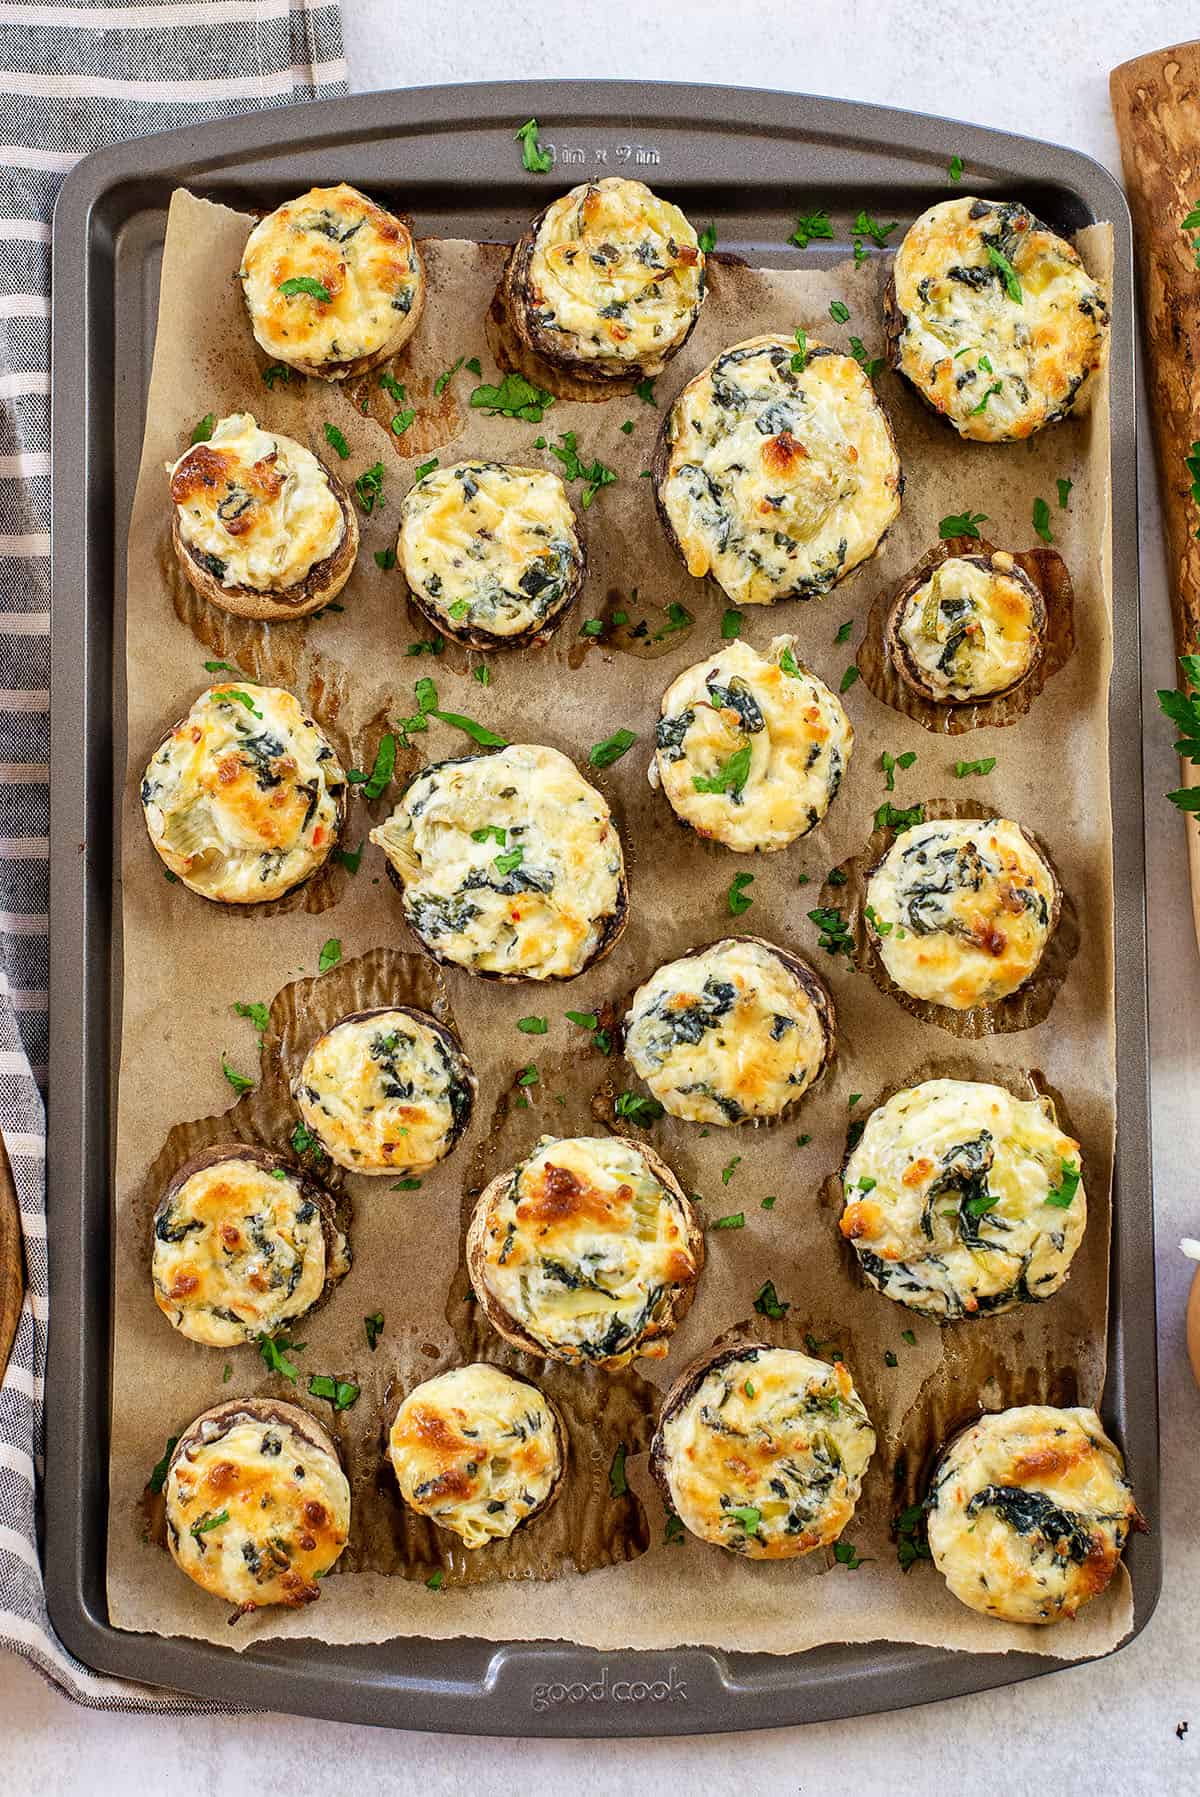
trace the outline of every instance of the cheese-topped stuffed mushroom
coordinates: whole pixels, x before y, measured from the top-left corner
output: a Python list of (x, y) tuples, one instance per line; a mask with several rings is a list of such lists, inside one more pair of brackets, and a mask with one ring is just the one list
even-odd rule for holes
[(566, 1430), (554, 1405), (535, 1386), (492, 1365), (480, 1363), (454, 1369), (420, 1384), (402, 1400), (389, 1434), (388, 1454), (403, 1499), (411, 1508), (458, 1535), (469, 1549), (509, 1535), (542, 1514), (560, 1493), (567, 1452)]
[(872, 1112), (843, 1169), (844, 1210), (839, 1224), (872, 1285), (889, 1297), (939, 1320), (988, 1315), (1048, 1297), (1063, 1284), (1084, 1234), (1086, 1213), (1079, 1144), (1059, 1129), (1049, 1098), (1019, 1100), (998, 1084), (940, 1078), (901, 1091)]
[(438, 629), (455, 639), (479, 648), (505, 647), (532, 639), (556, 626), (581, 589), (585, 563), (574, 516), (562, 479), (549, 471), (491, 462), (465, 462), (434, 470), (410, 489), (404, 499), (396, 554), (413, 601)]
[(300, 1607), (320, 1597), (319, 1580), (333, 1567), (348, 1542), (352, 1495), (333, 1440), (319, 1423), (296, 1405), (264, 1398), (248, 1398), (224, 1403), (198, 1416), (179, 1439), (169, 1461), (164, 1487), (167, 1544), (177, 1566), (205, 1590), (235, 1606), (235, 1617), (271, 1605)]
[(573, 978), (610, 950), (625, 925), (626, 887), (621, 844), (606, 801), (563, 754), (545, 746), (516, 744), (495, 753), (433, 764), (413, 779), (390, 818), (370, 835), (383, 849), (409, 925), (434, 957), (487, 977), (540, 980)]
[(359, 1012), (343, 1018), (312, 1045), (291, 1088), (303, 1120), (335, 1162), (350, 1171), (371, 1175), (421, 1173), (450, 1153), (470, 1120), (476, 1086), (475, 1075), (454, 1033), (429, 1013), (403, 1006)]
[(1054, 871), (1019, 825), (1004, 818), (987, 819), (930, 819), (901, 831), (867, 881), (865, 919), (873, 946), (889, 978), (906, 994), (957, 1011), (1003, 999), (1021, 987), (1037, 970), (1056, 927), (1061, 907), (1061, 889)]
[(651, 1452), (651, 1467), (667, 1505), (694, 1535), (746, 1558), (792, 1559), (837, 1540), (852, 1518), (876, 1440), (875, 1431), (843, 1361), (830, 1364), (795, 1350), (745, 1343), (711, 1353), (681, 1376), (665, 1397)]
[(806, 353), (785, 335), (764, 335), (726, 349), (682, 390), (664, 421), (653, 463), (658, 512), (692, 576), (711, 575), (736, 605), (769, 604), (781, 599), (818, 597), (874, 554), (900, 509), (901, 469), (890, 425), (867, 374), (853, 357), (809, 340)]
[(833, 1005), (821, 981), (803, 960), (757, 938), (728, 938), (660, 967), (635, 993), (625, 1024), (625, 1053), (635, 1071), (671, 1115), (710, 1126), (777, 1119), (798, 1101), (823, 1072), (833, 1052), (835, 1033)]
[(172, 546), (185, 576), (203, 598), (236, 615), (270, 621), (302, 617), (329, 603), (344, 587), (355, 564), (359, 539), (357, 522), (346, 490), (316, 455), (291, 437), (262, 428), (249, 412), (231, 414), (217, 422), (208, 440), (191, 445), (169, 471), (173, 508)]
[(282, 689), (229, 682), (204, 691), (151, 758), (141, 784), (141, 800), (151, 842), (167, 868), (193, 892), (226, 904), (259, 904), (279, 898), (311, 877), (325, 862), (336, 843), (344, 815), (346, 778), (332, 746), (292, 693)]
[(1130, 1532), (1142, 1525), (1121, 1455), (1094, 1409), (1030, 1405), (985, 1415), (950, 1441), (935, 1470), (928, 1499), (928, 1539), (932, 1557), (953, 1595), (972, 1609), (1013, 1622), (1042, 1625), (1073, 1617), (1081, 1606), (1107, 1589)]
[(1100, 284), (1087, 273), (1076, 250), (1018, 203), (962, 197), (935, 204), (912, 225), (897, 251), (887, 305), (892, 361), (922, 396), (966, 438), (990, 443), (1021, 439), (1069, 414), (1089, 376), (1102, 365), (1109, 322), (1108, 304)]
[(924, 698), (939, 704), (963, 705), (1009, 693), (1026, 681), (1043, 657), (1048, 615), (1042, 594), (1010, 554), (999, 550), (990, 555), (950, 556), (925, 573), (912, 576), (898, 591), (885, 626), (885, 642), (894, 667), (907, 685)]
[(649, 777), (652, 785), (660, 785), (678, 818), (701, 834), (739, 852), (773, 852), (804, 835), (821, 821), (837, 793), (853, 749), (854, 732), (839, 698), (800, 662), (794, 636), (774, 637), (764, 656), (740, 639), (724, 644), (711, 657), (683, 671), (664, 692)]
[(315, 189), (286, 203), (260, 221), (249, 235), (239, 272), (255, 339), (267, 355), (311, 375), (337, 381), (366, 371), (398, 352), (414, 333), (425, 301), (425, 267), (408, 225), (346, 183)]
[(520, 341), (550, 365), (594, 385), (656, 376), (689, 337), (705, 294), (705, 258), (694, 229), (678, 207), (659, 197), (640, 181), (614, 175), (576, 187), (553, 202), (533, 220), (510, 254), (501, 289), (508, 320)]
[(180, 1168), (164, 1191), (155, 1213), (152, 1273), (155, 1302), (173, 1326), (189, 1339), (211, 1346), (230, 1347), (257, 1340), (304, 1316), (349, 1268), (349, 1256), (330, 1195), (305, 1173), (280, 1156), (252, 1145), (233, 1142), (213, 1145)]
[(668, 1338), (689, 1307), (704, 1257), (702, 1234), (693, 1208), (666, 1164), (649, 1148), (622, 1137), (556, 1139), (544, 1136), (526, 1161), (491, 1181), (479, 1198), (469, 1226), (466, 1247), (468, 1273), (479, 1304), (496, 1332), (523, 1350), (563, 1361), (619, 1368), (637, 1356), (660, 1358), (667, 1353)]

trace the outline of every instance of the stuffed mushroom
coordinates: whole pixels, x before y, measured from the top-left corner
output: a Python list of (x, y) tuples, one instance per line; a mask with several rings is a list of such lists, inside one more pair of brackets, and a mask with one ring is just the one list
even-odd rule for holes
[(651, 1467), (668, 1508), (699, 1538), (752, 1560), (794, 1558), (836, 1541), (852, 1518), (876, 1440), (874, 1428), (843, 1361), (830, 1364), (800, 1352), (750, 1342), (714, 1351), (684, 1373), (666, 1395), (651, 1450)]
[(512, 647), (545, 635), (557, 625), (580, 591), (586, 562), (563, 481), (551, 471), (477, 460), (436, 469), (414, 485), (404, 498), (396, 554), (413, 601), (436, 628), (459, 641), (482, 649)]
[(658, 508), (667, 533), (694, 577), (712, 576), (735, 605), (771, 604), (781, 599), (819, 597), (874, 554), (900, 511), (901, 469), (891, 428), (868, 375), (853, 357), (809, 340), (805, 349), (785, 335), (763, 335), (725, 350), (681, 391), (662, 425), (652, 471)]
[(214, 901), (238, 905), (259, 904), (278, 899), (310, 878), (325, 863), (336, 844), (344, 816), (346, 777), (330, 742), (292, 694), (284, 689), (228, 682), (201, 692), (188, 714), (166, 737), (144, 772), (140, 794), (150, 840), (169, 872), (195, 893)]
[(908, 996), (958, 1011), (1002, 1000), (1018, 990), (1036, 973), (1056, 928), (1061, 908), (1061, 887), (1051, 866), (1018, 823), (1002, 818), (980, 819), (930, 819), (900, 831), (867, 880), (865, 922), (874, 949), (889, 979)]
[(303, 618), (329, 603), (344, 587), (355, 564), (359, 540), (357, 521), (345, 488), (314, 453), (290, 437), (263, 429), (247, 411), (220, 419), (207, 440), (192, 444), (169, 470), (172, 507), (172, 546), (186, 579), (204, 599), (237, 616), (273, 621)]
[(833, 1053), (835, 1033), (833, 1005), (822, 982), (802, 959), (758, 938), (727, 938), (660, 967), (635, 993), (625, 1023), (625, 1054), (634, 1070), (670, 1115), (711, 1126), (777, 1119), (795, 1105), (823, 1073)]
[(191, 1341), (226, 1348), (258, 1340), (307, 1314), (349, 1269), (349, 1251), (330, 1195), (308, 1175), (277, 1154), (249, 1144), (230, 1142), (211, 1146), (179, 1168), (164, 1192), (155, 1212), (152, 1275), (155, 1302), (174, 1328)]
[(311, 190), (265, 216), (249, 234), (239, 273), (255, 339), (267, 355), (307, 374), (338, 381), (365, 372), (398, 352), (414, 333), (424, 304), (426, 281), (422, 258), (407, 224), (346, 183)]
[(507, 319), (519, 342), (550, 366), (594, 387), (655, 377), (687, 339), (696, 322), (705, 292), (705, 258), (695, 231), (681, 211), (637, 180), (615, 175), (578, 186), (549, 205), (529, 226), (510, 253), (500, 291)]
[(888, 1297), (941, 1321), (989, 1315), (1050, 1297), (1064, 1283), (1084, 1234), (1087, 1214), (1079, 1144), (1060, 1129), (1049, 1098), (1019, 1099), (996, 1084), (939, 1078), (899, 1092), (872, 1112), (843, 1169), (844, 1209), (839, 1223), (870, 1283)]
[(494, 1366), (482, 1363), (456, 1368), (419, 1384), (403, 1398), (389, 1433), (387, 1452), (403, 1499), (409, 1507), (459, 1536), (468, 1549), (509, 1536), (544, 1513), (561, 1491), (567, 1454), (567, 1433), (557, 1409), (537, 1387)]
[(886, 304), (891, 362), (964, 438), (990, 443), (1022, 439), (1067, 415), (1104, 357), (1109, 324), (1109, 308), (1101, 285), (1088, 274), (1075, 248), (1040, 222), (1020, 203), (962, 197), (935, 204), (910, 227), (897, 252)]
[(272, 1604), (298, 1608), (320, 1597), (319, 1580), (331, 1570), (348, 1542), (352, 1495), (334, 1443), (322, 1426), (295, 1404), (254, 1397), (224, 1403), (198, 1416), (179, 1439), (170, 1457), (164, 1487), (167, 1545), (177, 1565), (202, 1588), (236, 1607), (232, 1619)]
[(524, 1351), (571, 1363), (617, 1368), (637, 1357), (660, 1358), (666, 1354), (669, 1336), (690, 1306), (704, 1258), (703, 1236), (694, 1210), (669, 1168), (650, 1148), (616, 1135), (604, 1138), (542, 1138), (527, 1159), (489, 1184), (478, 1199), (467, 1234), (466, 1253), (469, 1278), (484, 1314), (500, 1335)]
[(627, 899), (622, 847), (606, 801), (565, 756), (549, 747), (516, 743), (498, 752), (434, 764), (417, 775), (386, 822), (371, 832), (371, 840), (383, 848), (410, 927), (434, 957), (485, 977), (535, 980), (572, 979), (611, 950), (624, 925)]
[(697, 832), (738, 852), (774, 852), (806, 834), (822, 820), (838, 791), (853, 749), (854, 732), (839, 698), (799, 661), (794, 636), (774, 637), (765, 656), (740, 639), (724, 644), (711, 657), (683, 671), (664, 692), (649, 779), (663, 791), (678, 818)]
[(334, 1162), (347, 1170), (369, 1175), (426, 1173), (453, 1149), (469, 1122), (477, 1084), (474, 1073), (454, 1033), (430, 1014), (404, 1005), (354, 1013), (342, 1019), (313, 1043), (291, 1088), (302, 1119)]
[(948, 1443), (936, 1468), (927, 1501), (929, 1548), (952, 1594), (971, 1609), (1012, 1622), (1045, 1626), (1070, 1617), (1109, 1586), (1130, 1532), (1143, 1526), (1119, 1451), (1093, 1409), (1029, 1405), (983, 1415)]
[(948, 557), (927, 570), (913, 575), (898, 591), (887, 618), (884, 635), (888, 654), (900, 677), (918, 695), (936, 704), (967, 705), (1010, 693), (1028, 679), (1043, 657), (1047, 628), (1046, 604), (1039, 589), (1009, 553), (997, 550), (990, 555), (974, 554)]

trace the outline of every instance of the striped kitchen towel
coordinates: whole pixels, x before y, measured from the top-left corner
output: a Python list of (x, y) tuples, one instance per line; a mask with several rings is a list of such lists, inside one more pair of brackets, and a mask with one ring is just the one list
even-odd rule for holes
[(93, 1707), (180, 1710), (209, 1707), (95, 1675), (74, 1659), (55, 1638), (46, 1614), (39, 1562), (37, 1486), (42, 1454), (42, 1399), (48, 1313), (45, 1212), (44, 1087), (47, 1052), (47, 855), (49, 755), (50, 499), (49, 315), (51, 214), (61, 179), (78, 159), (105, 144), (248, 111), (346, 91), (339, 10), (330, 0), (157, 0), (110, 5), (77, 0), (72, 4), (0, 4), (0, 533), (0, 1127), (11, 1164), (22, 1223), (28, 1293), (0, 1395), (0, 1644), (24, 1656), (73, 1698)]

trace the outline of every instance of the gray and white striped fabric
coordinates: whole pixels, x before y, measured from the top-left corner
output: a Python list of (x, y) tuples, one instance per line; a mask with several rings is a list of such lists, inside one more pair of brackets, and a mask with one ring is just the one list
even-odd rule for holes
[(44, 1085), (47, 1054), (47, 854), (49, 757), (50, 499), (49, 311), (51, 214), (60, 182), (77, 159), (106, 144), (238, 113), (346, 91), (339, 11), (329, 0), (150, 0), (144, 4), (104, 5), (78, 0), (73, 5), (0, 4), (0, 1127), (11, 1163), (22, 1221), (28, 1294), (0, 1396), (0, 1644), (25, 1656), (73, 1698), (94, 1707), (179, 1710), (205, 1707), (89, 1673), (56, 1641), (47, 1619), (40, 1573), (36, 1481), (41, 1466), (43, 1381), (48, 1310), (45, 1213)]

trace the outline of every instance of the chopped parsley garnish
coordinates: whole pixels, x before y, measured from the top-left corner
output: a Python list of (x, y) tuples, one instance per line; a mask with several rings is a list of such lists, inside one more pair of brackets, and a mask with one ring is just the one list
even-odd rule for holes
[(826, 877), (827, 884), (838, 887), (848, 884), (848, 875), (842, 868), (836, 867), (829, 871)]
[(961, 778), (973, 776), (985, 776), (991, 773), (995, 766), (997, 758), (993, 756), (972, 761), (960, 760), (956, 761), (953, 770), (956, 778)]
[(602, 1027), (597, 1013), (585, 1013), (568, 1010), (565, 1014), (567, 1020), (576, 1026), (584, 1029), (591, 1033), (594, 1046), (606, 1056), (611, 1052), (612, 1042), (611, 1032)]
[(718, 240), (715, 222), (710, 222), (708, 226), (700, 233), (698, 239), (699, 247), (704, 254), (710, 254), (715, 248)]
[(331, 1402), (335, 1412), (341, 1412), (353, 1406), (360, 1394), (360, 1388), (358, 1384), (351, 1381), (336, 1379), (332, 1376), (315, 1374), (310, 1376), (307, 1388), (309, 1395)]
[(853, 233), (856, 238), (868, 237), (881, 248), (887, 246), (887, 239), (899, 226), (899, 221), (894, 221), (887, 225), (880, 225), (864, 210), (860, 210), (854, 222)]
[(1016, 271), (1007, 256), (995, 245), (989, 243), (986, 247), (989, 264), (1001, 272), (1005, 290), (1010, 300), (1017, 304), (1023, 304), (1022, 289)]
[(906, 1329), (901, 1332), (901, 1339), (911, 1346), (916, 1346), (916, 1337), (914, 1331), (910, 1329)]
[(752, 755), (752, 743), (748, 739), (733, 752), (712, 777), (693, 776), (693, 787), (697, 792), (707, 794), (740, 793), (745, 785), (750, 770)]
[(926, 1535), (925, 1507), (921, 1502), (907, 1507), (898, 1514), (895, 1525), (898, 1563), (906, 1574), (919, 1559), (930, 1560), (932, 1556)]
[(1067, 509), (1070, 495), (1074, 483), (1068, 478), (1060, 477), (1056, 480), (1058, 503), (1060, 509)]
[(792, 648), (786, 643), (780, 655), (779, 666), (783, 672), (793, 678), (802, 678), (802, 671), (796, 660)]
[(840, 693), (844, 695), (860, 677), (860, 670), (857, 665), (852, 664), (844, 671), (839, 688)]
[(239, 689), (228, 688), (223, 691), (222, 696), (233, 700), (243, 705), (256, 717), (262, 719), (263, 713), (254, 705), (253, 701), (247, 693)]
[(753, 902), (752, 898), (746, 894), (744, 889), (755, 880), (753, 875), (739, 872), (733, 876), (727, 895), (727, 903), (730, 914), (734, 916), (741, 916), (749, 909)]
[(434, 382), (434, 396), (439, 396), (443, 393), (458, 370), (463, 365), (465, 358), (461, 355), (452, 365), (441, 373)]
[(655, 1099), (641, 1096), (627, 1091), (617, 1095), (614, 1107), (615, 1115), (643, 1127), (647, 1127), (658, 1120), (665, 1114), (663, 1106)]
[(520, 844), (494, 858), (494, 867), (504, 876), (522, 866), (524, 850)]
[(197, 1541), (203, 1535), (228, 1522), (230, 1513), (226, 1507), (218, 1512), (206, 1515), (192, 1524), (190, 1532)]
[(829, 307), (829, 312), (832, 319), (839, 323), (847, 323), (850, 317), (849, 307), (842, 300), (834, 300)]
[(489, 666), (485, 663), (478, 663), (473, 670), (473, 677), (479, 684), (485, 688), (489, 686), (491, 681), (491, 672)]
[(482, 369), (480, 361), (478, 357), (471, 357), (465, 362), (465, 366), (468, 371), (478, 378), (482, 373)]
[(1051, 1187), (1044, 1202), (1055, 1208), (1066, 1209), (1070, 1207), (1080, 1184), (1081, 1172), (1079, 1166), (1073, 1163), (1062, 1162), (1059, 1183)]
[(369, 1349), (374, 1352), (384, 1329), (384, 1316), (382, 1312), (377, 1312), (370, 1315), (364, 1316), (364, 1328)]
[(895, 1368), (899, 1366), (898, 1358), (893, 1350), (885, 1350), (883, 1357), (885, 1365), (891, 1368)]
[(357, 849), (352, 851), (341, 847), (334, 850), (332, 859), (343, 867), (352, 875), (356, 874), (360, 866), (365, 843), (360, 843)]
[(623, 434), (631, 434), (635, 428), (632, 420), (625, 420), (619, 427)]
[(483, 843), (493, 839), (499, 846), (504, 847), (507, 841), (507, 831), (504, 827), (484, 825), (470, 832), (471, 838), (474, 842)]
[(819, 209), (808, 214), (800, 214), (796, 226), (788, 241), (802, 249), (806, 248), (811, 241), (819, 239), (824, 240), (831, 240), (834, 234), (827, 210)]
[(846, 620), (839, 628), (835, 635), (835, 644), (844, 644), (849, 638), (853, 629), (853, 620)]
[(811, 1134), (805, 1133), (797, 1137), (795, 1145), (799, 1148), (803, 1148), (810, 1144), (812, 1140)]
[(629, 1490), (626, 1475), (626, 1462), (627, 1450), (624, 1443), (619, 1443), (616, 1449), (609, 1469), (608, 1478), (610, 1496), (615, 1500), (627, 1495)]
[(709, 1228), (714, 1230), (721, 1229), (742, 1229), (745, 1225), (745, 1219), (744, 1212), (738, 1212), (715, 1219), (709, 1224)]
[(966, 1199), (962, 1207), (969, 1216), (977, 1218), (983, 1216), (990, 1209), (999, 1203), (1000, 1194), (985, 1190), (983, 1192), (970, 1198)]
[(842, 1538), (833, 1543), (834, 1558), (836, 1563), (844, 1566), (849, 1570), (856, 1570), (871, 1561), (862, 1559), (853, 1545)]
[(224, 661), (212, 660), (206, 660), (203, 665), (207, 672), (212, 673), (223, 671), (234, 672), (232, 665)]
[(365, 470), (358, 476), (353, 484), (353, 491), (357, 502), (365, 515), (371, 515), (377, 506), (382, 509), (384, 503), (383, 490), (384, 468), (381, 460)]
[(969, 409), (969, 416), (979, 415), (985, 412), (991, 398), (1002, 391), (1002, 382), (996, 381), (987, 387), (977, 405)]
[(444, 1581), (444, 1571), (439, 1568), (434, 1571), (425, 1582), (426, 1588), (436, 1592), (443, 1588)]
[(759, 1509), (751, 1504), (741, 1506), (732, 1506), (724, 1513), (741, 1524), (743, 1529), (747, 1535), (753, 1535), (757, 1533), (761, 1520), (761, 1513)]
[(895, 791), (895, 768), (905, 770), (914, 764), (917, 757), (917, 752), (908, 750), (895, 758), (886, 750), (881, 752), (880, 765), (885, 775), (885, 791)]
[(530, 1063), (517, 1075), (516, 1082), (519, 1086), (528, 1088), (539, 1083), (540, 1076), (539, 1071), (535, 1063)]
[(654, 378), (647, 377), (638, 382), (633, 389), (634, 394), (644, 403), (654, 408), (657, 404), (654, 392)]
[(348, 459), (350, 454), (350, 448), (344, 435), (338, 427), (330, 423), (326, 422), (323, 427), (326, 440), (342, 460)]
[(964, 170), (963, 159), (956, 154), (951, 157), (947, 172), (949, 181), (956, 183), (961, 182)]
[(395, 1181), (388, 1189), (394, 1191), (413, 1191), (421, 1189), (422, 1182), (420, 1178), (409, 1176)]
[(278, 380), (286, 384), (290, 383), (292, 376), (292, 370), (285, 364), (278, 362), (267, 365), (262, 371), (262, 380), (272, 392)]
[(424, 479), (439, 466), (439, 459), (435, 456), (418, 466), (413, 472), (414, 485)]
[(777, 1201), (776, 1194), (762, 1198), (760, 1208), (769, 1211), (773, 1209)]
[(165, 1483), (171, 1456), (178, 1442), (178, 1436), (168, 1438), (165, 1451), (162, 1457), (155, 1465), (149, 1477), (148, 1484), (149, 1491), (156, 1495), (161, 1492)]
[(843, 953), (849, 958), (853, 958), (854, 942), (846, 921), (837, 907), (818, 907), (807, 913), (809, 920), (817, 926), (819, 933), (818, 946), (831, 956)]
[(798, 328), (794, 335), (797, 348), (792, 354), (790, 367), (793, 373), (802, 373), (807, 365), (808, 353), (807, 334), (802, 328)]
[(548, 1020), (544, 1017), (529, 1015), (518, 1020), (517, 1029), (524, 1033), (534, 1035), (545, 1035), (548, 1030)]
[(365, 799), (374, 800), (381, 796), (391, 781), (396, 759), (396, 738), (390, 731), (381, 737), (371, 772), (367, 774), (356, 768), (350, 768), (347, 778), (350, 784), (361, 785)]
[(416, 417), (416, 408), (405, 408), (393, 416), (390, 423), (390, 429), (393, 434), (400, 436), (410, 428)]
[(427, 714), (462, 731), (481, 746), (503, 748), (509, 746), (506, 739), (465, 715), (437, 709), (430, 708)]
[(939, 524), (939, 537), (945, 541), (958, 537), (979, 538), (978, 524), (988, 521), (988, 514), (974, 514), (968, 511), (961, 514), (952, 514), (942, 518)]
[(190, 441), (192, 445), (210, 441), (215, 427), (215, 414), (211, 412), (197, 422), (192, 432)]
[(515, 140), (522, 144), (522, 160), (525, 171), (536, 174), (544, 174), (550, 171), (554, 160), (551, 153), (543, 149), (538, 141), (538, 126), (536, 118), (531, 117), (515, 134)]
[(791, 1307), (790, 1302), (779, 1299), (773, 1280), (766, 1280), (753, 1301), (753, 1308), (759, 1314), (774, 1320), (781, 1320)]
[[(596, 458), (589, 464), (585, 464), (578, 455), (576, 432), (560, 433), (560, 447), (548, 445), (550, 452), (562, 464), (565, 478), (570, 481), (579, 480), (586, 483), (581, 498), (582, 509), (588, 509), (596, 495), (602, 488), (615, 482), (617, 478), (616, 471)], [(639, 388), (639, 397), (644, 397)]]
[(388, 370), (379, 374), (379, 384), (389, 395), (397, 405), (403, 405), (406, 398), (406, 388)]
[(499, 415), (534, 422), (541, 422), (546, 410), (555, 403), (553, 395), (529, 382), (523, 375), (509, 372), (503, 375), (499, 384), (481, 384), (472, 391), (469, 402), (472, 409), (479, 409), (489, 416)]
[(255, 1089), (255, 1080), (243, 1075), (230, 1066), (224, 1053), (222, 1053), (220, 1063), (224, 1077), (239, 1097)]
[[(1190, 691), (1159, 689), (1157, 695), (1161, 710), (1182, 734), (1174, 745), (1176, 753), (1194, 765), (1200, 764), (1200, 656), (1193, 654), (1179, 657)], [(1167, 795), (1170, 801), (1185, 812), (1200, 813), (1200, 785), (1178, 788)]]
[(409, 645), (406, 649), (406, 656), (413, 657), (418, 657), (423, 655), (440, 656), (445, 649), (445, 639), (438, 635), (431, 639), (423, 639)]
[(739, 637), (743, 619), (742, 611), (732, 608), (724, 610), (721, 626), (721, 638), (727, 641), (734, 640)]
[(636, 734), (628, 729), (621, 728), (602, 741), (593, 745), (589, 751), (588, 761), (591, 766), (606, 769), (626, 754), (636, 740)]
[(342, 957), (342, 944), (339, 938), (330, 938), (323, 945), (319, 953), (318, 968), (319, 974), (323, 975), (340, 964)]
[(873, 379), (884, 366), (884, 358), (870, 358), (861, 339), (853, 335), (850, 339), (850, 349), (853, 356), (863, 369), (868, 378)]
[(890, 829), (898, 831), (909, 828), (924, 821), (924, 807), (921, 803), (906, 809), (895, 808), (890, 802), (886, 802), (875, 811), (873, 826), (875, 830)]
[(374, 552), (374, 559), (377, 566), (383, 571), (391, 571), (397, 566), (397, 559), (395, 550), (390, 547), (384, 550)]
[(742, 1158), (740, 1155), (735, 1155), (726, 1165), (722, 1170), (721, 1177), (723, 1185), (728, 1185), (736, 1169), (741, 1162)]
[(1050, 528), (1050, 509), (1045, 499), (1039, 496), (1033, 500), (1032, 515), (1033, 528), (1041, 540), (1047, 544), (1051, 544), (1053, 540)]
[(330, 292), (320, 281), (308, 276), (295, 276), (278, 283), (278, 291), (287, 298), (303, 295), (313, 298), (322, 303), (328, 304), (331, 300)]
[(668, 1511), (666, 1515), (663, 1541), (665, 1545), (686, 1543), (686, 1532), (682, 1521), (674, 1511)]
[(258, 1345), (260, 1354), (269, 1371), (292, 1382), (297, 1381), (299, 1369), (286, 1357), (287, 1353), (302, 1351), (306, 1344), (294, 1342), (285, 1333), (272, 1336), (259, 1337)]

